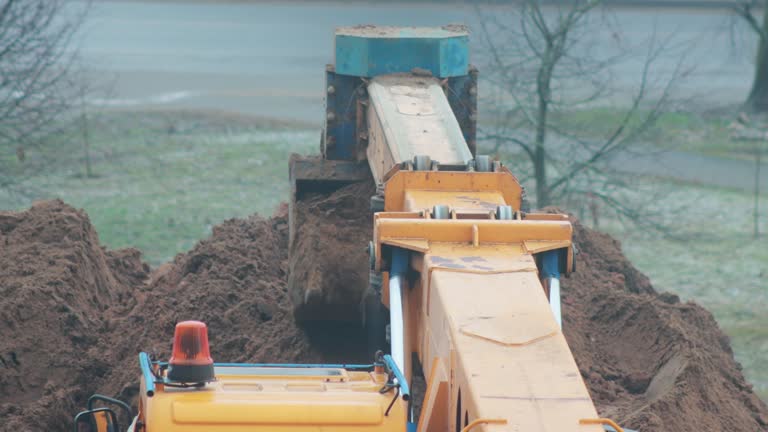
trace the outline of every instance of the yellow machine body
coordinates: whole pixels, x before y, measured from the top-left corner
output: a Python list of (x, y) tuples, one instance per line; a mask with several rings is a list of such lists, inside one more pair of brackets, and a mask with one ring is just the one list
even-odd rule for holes
[[(500, 205), (520, 209), (523, 191), (515, 177), (498, 163), (492, 172), (460, 171), (417, 171), (399, 164), (383, 176), (384, 211), (374, 214), (373, 271), (383, 271), (384, 281), (389, 280), (387, 256), (393, 248), (408, 250), (410, 275), (402, 297), (405, 355), (402, 371), (407, 381), (413, 380), (412, 352), (422, 365), (427, 385), (420, 417), (414, 420), (418, 432), (508, 431), (513, 432), (599, 432), (608, 421), (599, 417), (562, 332), (552, 313), (538, 255), (556, 250), (564, 259), (565, 275), (573, 267), (572, 226), (565, 215), (514, 212), (513, 219), (499, 220), (495, 211)], [(152, 398), (142, 391), (139, 418), (147, 432), (198, 431), (351, 431), (404, 432), (408, 421), (408, 403), (391, 391), (380, 393), (388, 378), (384, 372), (356, 372), (343, 369), (309, 368), (216, 367), (216, 381), (198, 389), (180, 389), (158, 384)], [(437, 219), (433, 215), (435, 205), (450, 207), (449, 217)], [(384, 282), (381, 301), (390, 308), (388, 289)]]
[[(536, 255), (561, 250), (567, 269), (572, 268), (572, 227), (565, 215), (516, 213), (512, 220), (498, 220), (493, 210), (499, 206), (520, 206), (522, 190), (511, 172), (502, 167), (493, 172), (419, 171), (395, 169), (386, 174), (385, 211), (374, 214), (374, 270), (385, 270), (388, 248), (409, 250), (409, 281), (402, 298), (406, 354), (415, 353), (423, 368), (427, 386), (416, 427), (419, 432), (515, 431), (536, 432), (557, 431), (594, 432), (603, 431), (598, 415), (562, 332), (552, 314)], [(408, 419), (408, 403), (391, 391), (380, 393), (389, 376), (381, 370), (353, 371), (342, 368), (286, 368), (245, 365), (216, 366), (216, 381), (199, 388), (177, 388), (155, 382), (155, 392), (149, 397), (143, 380), (138, 419), (146, 432), (203, 431), (257, 432), (262, 431), (349, 431), (404, 432)], [(451, 207), (450, 218), (433, 219), (432, 209), (438, 203)], [(409, 382), (415, 370), (410, 355), (406, 355), (402, 371)], [(381, 300), (388, 306), (388, 290), (385, 282)]]
[(138, 419), (144, 426), (142, 430), (148, 432), (248, 432), (271, 431), (294, 432), (317, 431), (354, 431), (401, 432), (406, 420), (405, 402), (400, 398), (395, 398), (393, 391), (381, 395), (380, 390), (388, 377), (383, 373), (350, 371), (339, 368), (300, 368), (260, 367), (240, 366), (216, 366), (216, 381), (199, 388), (178, 388), (157, 384), (152, 397), (147, 395), (145, 383), (143, 379)]
[[(603, 427), (583, 421), (597, 418), (597, 414), (563, 334), (553, 316), (535, 259), (537, 253), (563, 249), (568, 259), (567, 269), (572, 265), (571, 239), (572, 227), (564, 215), (530, 214), (516, 220), (496, 220), (492, 211), (497, 205), (512, 205), (519, 209), (520, 189), (514, 176), (504, 169), (491, 173), (461, 172), (397, 171), (386, 181), (386, 211), (375, 215), (374, 236), (377, 269), (384, 268), (385, 251), (389, 246), (410, 250), (410, 269), (419, 275), (411, 278), (403, 298), (406, 352), (418, 353), (428, 385), (417, 430), (427, 432), (448, 431), (457, 432), (468, 427), (478, 431), (564, 431), (597, 432)], [(451, 206), (450, 219), (431, 219), (431, 209), (437, 202)], [(406, 355), (405, 374), (412, 374), (410, 356)], [(382, 295), (387, 304), (388, 292)]]
[[(364, 70), (407, 62), (407, 69), (371, 75), (337, 74), (332, 66), (327, 69), (326, 120), (322, 159), (291, 158), (292, 204), (301, 188), (314, 191), (372, 178), (376, 185), (374, 224), (370, 248), (374, 313), (365, 328), (386, 331), (377, 295), (390, 310), (390, 355), (378, 355), (374, 363), (363, 368), (320, 366), (215, 365), (215, 381), (188, 389), (169, 381), (162, 364), (141, 353), (142, 380), (138, 416), (128, 431), (140, 432), (333, 432), (502, 432), (600, 432), (606, 424), (622, 432), (612, 421), (599, 418), (559, 324), (559, 275), (567, 275), (573, 267), (572, 227), (565, 215), (523, 212), (523, 188), (509, 170), (490, 158), (475, 155), (476, 71), (462, 62), (444, 70), (464, 72), (443, 77), (415, 74), (409, 62), (433, 57), (413, 54), (412, 45), (439, 47), (438, 53), (461, 53), (468, 34), (454, 29), (378, 29), (365, 26), (346, 30), (337, 39), (337, 54), (361, 61), (339, 63), (343, 69), (359, 63)], [(412, 418), (407, 389), (415, 372), (414, 357), (421, 363), (427, 385), (419, 418)], [(367, 47), (393, 35), (410, 37), (381, 46), (387, 62), (368, 61), (366, 56), (380, 53)], [(435, 54), (442, 62), (462, 57)], [(362, 32), (369, 36), (358, 40), (356, 35)]]

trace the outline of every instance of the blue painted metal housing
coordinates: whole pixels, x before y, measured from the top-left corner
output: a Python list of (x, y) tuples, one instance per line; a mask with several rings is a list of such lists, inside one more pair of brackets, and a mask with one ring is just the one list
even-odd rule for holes
[(560, 278), (560, 267), (559, 260), (560, 250), (554, 250), (542, 253), (542, 276), (547, 278), (551, 277), (556, 278)]
[(145, 383), (145, 390), (148, 397), (152, 397), (155, 392), (155, 377), (152, 372), (151, 365), (151, 361), (149, 355), (142, 351), (139, 355), (139, 359), (140, 367)]
[(361, 77), (373, 77), (378, 75), (410, 72), (415, 68), (423, 69), (431, 72), (433, 76), (443, 78), (467, 75), (469, 66), (469, 49), (468, 30), (462, 26), (447, 26), (431, 28), (404, 27), (355, 26), (338, 28), (336, 32), (335, 45), (335, 55), (336, 73)]
[(410, 73), (415, 68), (427, 70), (434, 76), (448, 79), (445, 84), (446, 95), (472, 155), (476, 154), (477, 69), (469, 65), (468, 31), (462, 26), (447, 26), (432, 28), (402, 28), (370, 26), (341, 27), (336, 31), (335, 65), (328, 65), (326, 71), (326, 109), (322, 148), (323, 158), (331, 160), (357, 161), (366, 159), (364, 154), (367, 144), (367, 123), (364, 112), (368, 101), (366, 78), (393, 73)]
[(363, 81), (358, 77), (341, 75), (334, 71), (333, 66), (329, 65), (326, 72), (326, 110), (325, 129), (322, 148), (324, 158), (334, 160), (356, 160), (356, 150), (359, 142), (358, 131), (361, 120), (359, 116), (359, 105), (366, 100), (366, 95)]
[[(349, 364), (299, 363), (223, 363), (215, 362), (214, 367), (251, 367), (274, 368), (317, 368), (336, 369), (359, 370), (372, 370), (376, 364)], [(148, 353), (142, 352), (139, 354), (140, 366), (145, 377), (153, 377), (151, 370), (151, 365), (168, 366), (169, 362), (157, 361), (151, 361), (149, 357)]]
[(409, 385), (405, 377), (402, 372), (397, 365), (393, 358), (389, 355), (385, 355), (384, 360), (387, 367), (394, 374), (395, 378), (397, 378), (401, 396), (405, 400), (410, 400), (410, 390)]

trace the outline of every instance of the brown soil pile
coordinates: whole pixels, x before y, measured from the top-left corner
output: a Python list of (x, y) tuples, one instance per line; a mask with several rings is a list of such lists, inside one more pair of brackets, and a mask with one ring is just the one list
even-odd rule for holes
[(191, 251), (177, 256), (173, 262), (163, 265), (153, 273), (151, 281), (137, 290), (138, 302), (116, 326), (123, 330), (111, 354), (112, 361), (119, 367), (113, 369), (103, 388), (109, 393), (117, 394), (126, 401), (138, 393), (137, 378), (138, 350), (148, 351), (161, 359), (169, 358), (175, 324), (180, 321), (194, 319), (206, 322), (209, 328), (212, 357), (221, 362), (317, 362), (323, 359), (321, 351), (312, 349), (309, 336), (295, 325), (286, 287), (288, 226), (286, 208), (282, 209), (270, 219), (253, 216), (246, 219), (231, 219), (214, 228), (211, 237), (198, 243)]
[(681, 303), (677, 296), (667, 293), (656, 293), (648, 279), (630, 264), (621, 252), (619, 243), (607, 235), (590, 230), (575, 222), (575, 242), (579, 249), (577, 272), (564, 281), (563, 297), (564, 331), (585, 380), (601, 415), (615, 419), (622, 425), (643, 431), (768, 431), (768, 408), (754, 393), (742, 374), (740, 365), (734, 360), (729, 341), (709, 312), (693, 302)]
[(288, 285), (296, 316), (299, 320), (326, 319), (331, 318), (342, 321), (359, 320), (360, 305), (362, 297), (368, 285), (369, 271), (369, 259), (366, 249), (372, 233), (372, 215), (370, 209), (370, 197), (376, 192), (372, 181), (356, 183), (343, 187), (329, 194), (320, 192), (310, 194), (297, 201), (294, 216), (298, 229), (290, 247), (290, 263)]
[(110, 323), (114, 305), (132, 301), (131, 288), (148, 276), (149, 267), (141, 262), (139, 252), (135, 250), (105, 251), (99, 245), (98, 238), (86, 214), (57, 200), (39, 203), (21, 213), (0, 212), (0, 416), (3, 430), (60, 430), (71, 421), (72, 413), (83, 406), (87, 397), (97, 389), (95, 379), (107, 372), (108, 366), (95, 355), (93, 347), (101, 337), (112, 331)]
[[(359, 361), (359, 334), (348, 325), (332, 329), (304, 330), (295, 325), (288, 287), (288, 226), (285, 206), (273, 218), (232, 219), (214, 228), (212, 236), (149, 275), (135, 251), (103, 251), (85, 214), (56, 201), (39, 204), (23, 213), (0, 213), (0, 316), (2, 369), (1, 430), (69, 430), (71, 415), (84, 406), (86, 398), (93, 390), (131, 400), (137, 393), (139, 349), (149, 351), (164, 359), (169, 354), (174, 324), (181, 319), (200, 319), (208, 322), (213, 356), (219, 361), (276, 362)], [(576, 225), (576, 241), (580, 249), (578, 272), (564, 283), (564, 330), (600, 413), (615, 418), (629, 427), (646, 431), (765, 431), (768, 409), (752, 392), (733, 358), (728, 342), (709, 313), (693, 303), (680, 303), (674, 295), (656, 293), (645, 278), (624, 258), (617, 243), (609, 237)], [(314, 197), (313, 214), (334, 213), (339, 205), (360, 210), (348, 201), (356, 196), (366, 204), (372, 190), (354, 184), (324, 198)], [(355, 223), (357, 217), (349, 215), (310, 244), (350, 238), (343, 221)], [(344, 332), (345, 346), (322, 336)]]

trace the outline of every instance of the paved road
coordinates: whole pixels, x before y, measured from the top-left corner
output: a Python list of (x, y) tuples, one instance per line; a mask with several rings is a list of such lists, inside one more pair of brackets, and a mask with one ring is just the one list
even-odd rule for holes
[[(101, 1), (94, 4), (92, 13), (82, 35), (81, 52), (87, 66), (102, 80), (114, 80), (114, 94), (97, 102), (113, 106), (171, 106), (231, 110), (266, 116), (287, 118), (320, 124), (322, 109), (323, 68), (332, 58), (332, 33), (335, 26), (368, 23), (399, 25), (438, 25), (461, 22), (477, 28), (478, 19), (474, 8), (455, 4), (447, 5), (389, 3), (303, 3), (299, 2), (215, 3)], [(747, 91), (751, 77), (750, 51), (734, 52), (729, 31), (729, 19), (722, 10), (678, 10), (628, 8), (615, 10), (610, 16), (613, 27), (602, 25), (590, 35), (595, 39), (591, 49), (604, 53), (615, 52), (618, 42), (630, 46), (646, 40), (655, 27), (659, 38), (668, 37), (691, 46), (684, 51), (695, 70), (679, 87), (680, 92), (716, 102), (738, 102)], [(628, 61), (615, 66), (610, 72), (617, 78), (617, 90), (628, 94), (634, 89), (638, 75), (638, 61)], [(660, 60), (657, 74), (669, 73), (680, 58), (676, 53)], [(483, 69), (478, 36), (473, 37), (475, 61)], [(502, 13), (491, 6), (483, 6), (486, 14)]]
[[(622, 172), (643, 175), (649, 175), (673, 179), (692, 183), (750, 191), (754, 191), (755, 173), (755, 163), (747, 160), (735, 160), (718, 158), (683, 152), (670, 151), (651, 155), (630, 155), (626, 154), (618, 155), (612, 159), (611, 164), (614, 168)], [(762, 162), (760, 172), (760, 189), (763, 195), (768, 195), (768, 163)], [(768, 153), (761, 159), (768, 160)]]
[[(645, 150), (634, 152), (618, 152), (605, 158), (600, 162), (601, 166), (618, 172), (639, 175), (644, 175), (675, 180), (685, 182), (752, 192), (755, 184), (755, 161), (747, 159), (727, 159), (680, 151), (651, 150), (654, 145), (637, 146)], [(570, 158), (577, 163), (592, 156), (592, 152), (585, 152), (580, 145), (576, 145), (564, 138), (551, 135), (548, 142), (548, 151), (556, 159)], [(760, 172), (759, 186), (762, 195), (768, 195), (768, 143), (765, 143)], [(518, 138), (532, 141), (533, 134), (519, 134)], [(596, 142), (594, 148), (599, 147)]]
[[(477, 27), (477, 16), (473, 9), (459, 5), (381, 3), (215, 3), (101, 1), (94, 3), (93, 11), (82, 33), (80, 51), (95, 80), (112, 83), (113, 90), (109, 97), (95, 96), (92, 103), (114, 107), (174, 107), (234, 111), (319, 125), (322, 113), (323, 69), (332, 56), (332, 33), (335, 26), (368, 23), (396, 25), (438, 25), (461, 22)], [(734, 52), (728, 18), (721, 9), (679, 10), (627, 8), (612, 11), (613, 29), (602, 26), (594, 31), (595, 43), (592, 48), (607, 53), (614, 49), (618, 37), (625, 43), (639, 43), (649, 37), (650, 29), (655, 28), (659, 36), (668, 36), (686, 45), (685, 54), (695, 69), (678, 89), (685, 96), (698, 95), (703, 102), (738, 103), (747, 92), (751, 77), (750, 50)], [(640, 159), (615, 161), (616, 166), (630, 172), (641, 172), (715, 185), (751, 189), (749, 162), (727, 161), (670, 152), (658, 160)], [(636, 60), (617, 65), (611, 72), (618, 78), (616, 92), (630, 94), (634, 88), (639, 66)], [(663, 75), (673, 68), (680, 57), (663, 58), (657, 73)], [(482, 59), (477, 56), (472, 61), (480, 64), (482, 77)], [(498, 13), (496, 9), (485, 9), (486, 13)]]

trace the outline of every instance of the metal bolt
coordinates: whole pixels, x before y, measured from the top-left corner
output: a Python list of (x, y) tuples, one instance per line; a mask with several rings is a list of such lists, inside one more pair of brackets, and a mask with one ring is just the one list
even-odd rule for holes
[(327, 114), (326, 119), (327, 117), (327, 121), (331, 122), (335, 120), (336, 117), (334, 112), (330, 111), (328, 111)]
[(474, 96), (475, 95), (477, 94), (477, 90), (476, 86), (471, 86), (469, 90), (469, 94)]
[(335, 87), (331, 85), (329, 87), (328, 85), (327, 92), (329, 94), (334, 94), (335, 92)]

